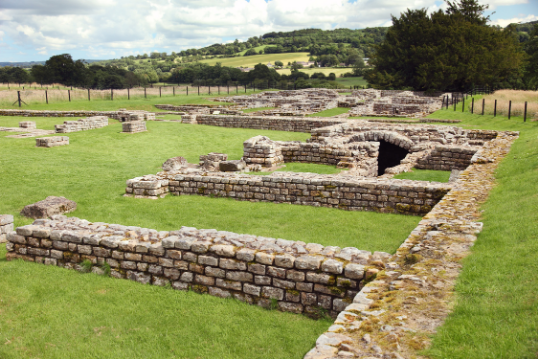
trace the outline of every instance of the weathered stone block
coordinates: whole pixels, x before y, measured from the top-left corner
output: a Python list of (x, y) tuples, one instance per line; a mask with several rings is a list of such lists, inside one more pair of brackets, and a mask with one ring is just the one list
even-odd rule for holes
[(36, 219), (40, 218), (44, 218), (51, 217), (54, 215), (67, 213), (71, 212), (75, 210), (77, 205), (74, 201), (67, 200), (66, 198), (62, 197), (49, 196), (45, 200), (29, 205), (25, 206), (23, 210), (21, 211), (21, 215), (27, 217)]

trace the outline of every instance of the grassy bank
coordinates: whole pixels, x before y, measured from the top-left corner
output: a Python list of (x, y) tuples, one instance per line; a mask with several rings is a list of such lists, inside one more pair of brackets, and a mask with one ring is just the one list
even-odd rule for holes
[(463, 270), (457, 282), (455, 308), (433, 339), (433, 346), (426, 354), (433, 358), (536, 358), (538, 350), (538, 296), (535, 291), (538, 286), (537, 261), (538, 243), (535, 239), (538, 231), (538, 123), (523, 123), (521, 118), (509, 120), (505, 117), (482, 116), (444, 110), (433, 113), (432, 118), (462, 119), (461, 127), (520, 131), (520, 137), (514, 144), (509, 155), (502, 162), (496, 173), (498, 184), (491, 193), (488, 200), (482, 207), (484, 228), (472, 250), (472, 254), (463, 261)]

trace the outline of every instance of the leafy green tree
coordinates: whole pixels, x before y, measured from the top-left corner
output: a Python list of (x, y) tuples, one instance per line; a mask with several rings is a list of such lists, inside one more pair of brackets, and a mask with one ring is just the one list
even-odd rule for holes
[(284, 65), (282, 61), (277, 60), (276, 62), (275, 60), (275, 66), (279, 67), (283, 67)]
[(446, 13), (440, 10), (428, 16), (427, 9), (407, 10), (399, 18), (393, 17), (393, 25), (388, 31), (384, 41), (377, 47), (369, 62), (375, 68), (364, 75), (372, 87), (387, 89), (411, 88), (417, 90), (465, 90), (474, 85), (487, 85), (494, 86), (512, 76), (522, 64), (523, 56), (513, 26), (502, 30), (486, 25), (488, 18), (483, 16), (483, 12), (487, 7), (479, 5), (476, 0), (462, 0), (457, 3), (448, 2), (448, 9)]

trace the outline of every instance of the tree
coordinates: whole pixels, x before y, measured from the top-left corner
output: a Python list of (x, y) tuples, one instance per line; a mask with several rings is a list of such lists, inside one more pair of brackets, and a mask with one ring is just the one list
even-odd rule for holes
[(364, 76), (373, 87), (387, 89), (412, 88), (416, 90), (437, 90), (450, 91), (465, 90), (474, 85), (487, 85), (494, 86), (510, 77), (517, 72), (522, 62), (522, 51), (511, 27), (502, 30), (485, 24), (488, 19), (481, 14), (487, 7), (479, 5), (476, 0), (462, 0), (458, 3), (450, 3), (446, 14), (440, 10), (428, 16), (427, 9), (408, 10), (398, 18), (392, 17), (393, 25), (387, 33), (385, 39), (371, 56), (369, 63), (375, 67)]
[(284, 65), (282, 61), (276, 60), (275, 62), (275, 66), (278, 67), (283, 67)]

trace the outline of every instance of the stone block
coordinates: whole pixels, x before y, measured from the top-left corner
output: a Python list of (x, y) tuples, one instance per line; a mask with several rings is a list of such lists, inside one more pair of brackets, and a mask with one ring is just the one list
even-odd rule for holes
[(41, 218), (46, 218), (51, 217), (58, 214), (62, 214), (71, 212), (75, 210), (77, 206), (75, 202), (62, 197), (49, 196), (45, 200), (29, 205), (25, 206), (23, 210), (21, 211), (21, 215), (27, 217), (36, 219)]

